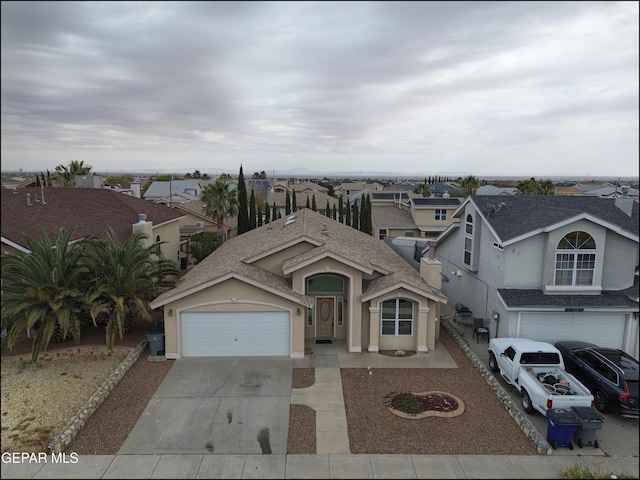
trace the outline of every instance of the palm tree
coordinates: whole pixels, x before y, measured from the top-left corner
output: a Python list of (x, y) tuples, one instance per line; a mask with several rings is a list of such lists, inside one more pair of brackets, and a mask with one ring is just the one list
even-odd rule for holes
[(40, 239), (36, 240), (24, 235), (30, 253), (14, 250), (5, 254), (2, 259), (2, 329), (7, 328), (9, 333), (2, 341), (2, 351), (12, 348), (20, 333), (28, 329), (36, 329), (32, 347), (31, 362), (37, 362), (40, 352), (45, 350), (53, 337), (58, 333), (63, 340), (70, 333), (77, 344), (80, 340), (80, 307), (84, 302), (83, 280), (89, 269), (88, 259), (85, 253), (85, 241), (71, 243), (72, 228), (66, 230), (62, 228), (59, 233), (54, 246), (43, 229)]
[(538, 182), (538, 193), (541, 195), (555, 195), (556, 188), (555, 185), (552, 180), (546, 180), (542, 181), (542, 180)]
[(218, 245), (223, 244), (223, 225), (225, 217), (238, 215), (240, 207), (238, 199), (236, 196), (236, 191), (229, 191), (228, 184), (219, 178), (212, 184), (207, 185), (203, 190), (201, 196), (201, 200), (203, 203), (203, 213), (216, 221), (217, 229)]
[(470, 175), (461, 180), (460, 183), (464, 190), (466, 196), (474, 195), (476, 191), (480, 184), (479, 180), (474, 176)]
[(80, 161), (74, 160), (69, 163), (68, 167), (61, 164), (55, 167), (56, 172), (55, 177), (61, 187), (75, 187), (75, 179), (76, 175), (87, 175), (91, 172), (92, 166), (84, 164), (84, 161)]
[(145, 246), (146, 235), (138, 230), (123, 243), (119, 243), (113, 229), (109, 228), (106, 241), (93, 239), (90, 244), (94, 252), (93, 261), (93, 281), (88, 289), (87, 300), (91, 305), (90, 313), (95, 325), (98, 319), (105, 320), (105, 328), (107, 348), (112, 350), (117, 333), (121, 339), (128, 329), (135, 316), (139, 315), (150, 321), (153, 319), (149, 311), (148, 303), (160, 294), (174, 286), (181, 273), (176, 263), (159, 256), (159, 244)]
[(518, 195), (536, 195), (538, 192), (538, 183), (533, 176), (528, 180), (522, 180), (517, 183), (517, 189)]

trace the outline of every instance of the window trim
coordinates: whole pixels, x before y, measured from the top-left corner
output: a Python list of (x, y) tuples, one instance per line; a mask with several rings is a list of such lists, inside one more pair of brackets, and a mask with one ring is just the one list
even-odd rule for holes
[[(391, 337), (414, 337), (415, 315), (415, 302), (409, 298), (401, 297), (397, 297), (392, 299), (382, 300), (380, 307), (380, 336)], [(400, 301), (408, 301), (411, 305), (411, 318), (401, 318), (400, 313)], [(394, 318), (384, 318), (385, 309), (384, 308), (384, 303), (395, 301), (395, 313)], [(383, 333), (383, 329), (384, 323), (394, 322), (394, 334)], [(410, 322), (410, 334), (400, 334), (400, 324), (403, 323)]]
[[(554, 261), (554, 268), (553, 285), (557, 287), (575, 287), (580, 288), (589, 287), (593, 287), (596, 277), (597, 246), (595, 240), (588, 232), (577, 230), (568, 233), (559, 240), (556, 246)], [(584, 283), (585, 279), (585, 275), (589, 283)]]
[(447, 219), (447, 210), (445, 209), (435, 209), (435, 220), (438, 221), (446, 221)]
[(465, 219), (465, 227), (463, 247), (463, 263), (471, 268), (473, 259), (473, 244), (474, 224), (472, 214), (468, 213)]

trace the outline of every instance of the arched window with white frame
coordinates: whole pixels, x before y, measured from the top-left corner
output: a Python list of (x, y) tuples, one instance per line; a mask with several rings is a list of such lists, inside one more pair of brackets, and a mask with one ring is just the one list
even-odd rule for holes
[(555, 272), (555, 277), (554, 284), (560, 286), (589, 286), (593, 285), (595, 269), (596, 255), (596, 243), (592, 236), (585, 232), (581, 231), (574, 231), (564, 236), (558, 244), (556, 253)]

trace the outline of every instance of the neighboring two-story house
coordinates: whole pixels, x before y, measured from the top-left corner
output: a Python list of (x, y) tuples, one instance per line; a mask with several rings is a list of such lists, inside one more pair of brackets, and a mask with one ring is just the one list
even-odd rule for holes
[(492, 336), (521, 337), (550, 342), (569, 339), (586, 341), (607, 347), (621, 348), (638, 358), (638, 302), (639, 226), (638, 203), (630, 198), (609, 199), (583, 196), (483, 196), (470, 196), (452, 215), (459, 220), (438, 237), (435, 256), (441, 263), (448, 280), (443, 287), (443, 293), (449, 297), (452, 304), (462, 303), (472, 311), (473, 316), (489, 319)]

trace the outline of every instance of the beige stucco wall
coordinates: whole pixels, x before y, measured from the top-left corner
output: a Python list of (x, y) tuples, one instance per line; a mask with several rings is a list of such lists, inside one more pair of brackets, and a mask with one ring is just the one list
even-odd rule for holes
[[(297, 303), (270, 292), (235, 279), (231, 279), (170, 303), (164, 306), (165, 334), (165, 350), (167, 358), (177, 358), (181, 357), (180, 344), (180, 320), (182, 312), (223, 312), (246, 311), (258, 312), (277, 311), (289, 311), (291, 316), (291, 337), (292, 341), (290, 353), (292, 357), (300, 357), (304, 355), (304, 308)], [(297, 315), (297, 308), (300, 308), (301, 314)]]
[(146, 246), (154, 243), (159, 235), (161, 242), (166, 242), (161, 245), (161, 255), (165, 258), (173, 261), (180, 265), (179, 257), (180, 239), (180, 233), (179, 220), (178, 219), (159, 225), (153, 225), (153, 222), (136, 223), (132, 225), (132, 232), (141, 231), (147, 236)]

